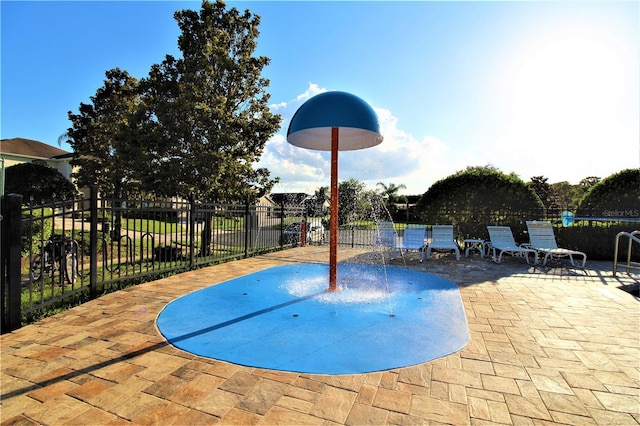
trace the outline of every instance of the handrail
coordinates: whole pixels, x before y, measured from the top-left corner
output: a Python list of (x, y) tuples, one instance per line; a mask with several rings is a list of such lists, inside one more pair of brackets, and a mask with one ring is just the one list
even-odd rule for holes
[(635, 235), (640, 235), (640, 230), (637, 230), (630, 233), (628, 232), (621, 232), (616, 235), (615, 248), (614, 255), (613, 276), (616, 276), (618, 259), (619, 243), (620, 238), (624, 236), (630, 237), (629, 238), (627, 257), (626, 272), (628, 275), (632, 266), (640, 269), (640, 265), (632, 265), (631, 259), (632, 245), (634, 241), (640, 244), (640, 239)]

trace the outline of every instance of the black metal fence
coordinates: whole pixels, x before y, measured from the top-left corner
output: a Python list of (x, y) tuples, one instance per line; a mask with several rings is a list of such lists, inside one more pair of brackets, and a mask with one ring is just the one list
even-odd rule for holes
[(63, 200), (36, 206), (22, 205), (22, 195), (9, 195), (2, 198), (2, 332), (13, 330), (47, 312), (54, 312), (125, 286), (151, 280), (172, 273), (282, 249), (297, 244), (299, 240), (282, 238), (287, 224), (304, 219), (305, 209), (298, 205), (198, 203), (194, 200), (156, 201), (139, 201), (99, 198), (95, 187), (87, 199)]
[[(65, 200), (38, 206), (22, 206), (22, 197), (18, 195), (5, 196), (2, 200), (1, 292), (2, 302), (2, 332), (13, 330), (47, 312), (54, 312), (125, 286), (155, 279), (176, 272), (287, 248), (299, 243), (299, 236), (289, 234), (288, 225), (306, 219), (312, 224), (323, 223), (324, 228), (314, 231), (314, 243), (326, 241), (324, 227), (328, 228), (327, 218), (308, 218), (304, 205), (244, 204), (199, 203), (195, 200), (158, 201), (150, 200), (117, 200), (97, 197), (97, 189), (93, 188), (87, 199)], [(582, 212), (574, 217), (571, 226), (566, 226), (566, 210), (544, 210), (526, 212), (506, 211), (479, 214), (475, 211), (443, 211), (427, 226), (427, 239), (432, 224), (453, 224), (458, 242), (471, 238), (488, 239), (486, 225), (509, 225), (518, 243), (528, 242), (526, 220), (548, 220), (554, 223), (558, 245), (586, 252), (590, 259), (613, 259), (615, 235), (622, 231), (630, 232), (640, 228), (640, 221), (633, 218), (596, 217), (592, 212)], [(351, 212), (348, 223), (340, 226), (338, 245), (352, 247), (371, 247), (375, 234), (375, 222), (390, 219), (372, 216), (372, 212), (384, 209), (374, 208), (363, 212)], [(396, 229), (401, 237), (405, 225), (397, 222)], [(634, 260), (640, 260), (637, 246), (632, 256)]]

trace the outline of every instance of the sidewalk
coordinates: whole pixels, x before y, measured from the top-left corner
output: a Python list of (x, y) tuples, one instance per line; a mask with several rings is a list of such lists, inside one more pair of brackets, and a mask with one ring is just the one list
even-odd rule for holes
[[(248, 368), (192, 355), (169, 346), (155, 328), (155, 319), (163, 307), (176, 297), (207, 286), (276, 265), (298, 262), (327, 262), (328, 247), (304, 247), (196, 270), (112, 293), (1, 337), (1, 371), (0, 408), (2, 425), (203, 424), (462, 424), (567, 424), (640, 425), (640, 301), (616, 287), (638, 282), (622, 273), (613, 278), (610, 262), (589, 262), (585, 271), (563, 267), (534, 269), (514, 258), (498, 265), (476, 256), (456, 261), (452, 255), (418, 263), (413, 256), (407, 267), (440, 275), (459, 284), (472, 340), (462, 351), (420, 365), (388, 371), (346, 376), (312, 375)], [(339, 249), (341, 260), (371, 257), (367, 252)]]

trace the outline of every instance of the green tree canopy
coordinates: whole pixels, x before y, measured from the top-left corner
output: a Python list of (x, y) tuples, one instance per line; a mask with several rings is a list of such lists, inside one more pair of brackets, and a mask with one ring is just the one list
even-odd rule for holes
[(166, 56), (164, 62), (152, 66), (148, 77), (139, 80), (118, 69), (107, 71), (107, 80), (88, 104), (81, 104), (79, 114), (68, 113), (73, 126), (65, 135), (75, 152), (74, 163), (83, 167), (77, 177), (80, 185), (97, 184), (103, 193), (119, 197), (144, 193), (151, 193), (162, 197), (195, 195), (199, 200), (226, 201), (257, 197), (258, 193), (268, 191), (278, 180), (269, 178), (269, 170), (255, 168), (267, 141), (279, 128), (281, 117), (271, 113), (268, 107), (269, 94), (265, 91), (270, 82), (260, 76), (269, 59), (263, 56), (255, 57), (260, 19), (247, 10), (242, 14), (235, 8), (227, 9), (224, 2), (203, 1), (200, 12), (185, 9), (174, 14), (181, 32), (177, 42), (183, 57)]
[(393, 183), (387, 185), (382, 182), (378, 182), (376, 186), (380, 189), (378, 193), (382, 198), (383, 205), (379, 207), (386, 208), (386, 212), (389, 216), (394, 217), (397, 211), (395, 203), (401, 198), (398, 194), (400, 190), (407, 188), (404, 184), (397, 185)]
[(326, 214), (327, 208), (325, 208), (325, 204), (330, 200), (330, 190), (329, 186), (322, 186), (315, 190), (314, 195), (311, 199), (309, 205), (309, 211), (311, 215), (316, 216), (322, 216)]
[(389, 220), (378, 218), (378, 210), (380, 209), (381, 201), (380, 197), (375, 191), (366, 189), (366, 184), (354, 178), (350, 178), (339, 183), (338, 194), (338, 207), (339, 225), (343, 225), (349, 223), (360, 220)]
[(14, 193), (23, 195), (23, 203), (27, 205), (32, 199), (34, 204), (49, 203), (54, 199), (59, 200), (65, 199), (72, 200), (77, 193), (75, 186), (70, 182), (59, 172), (55, 169), (44, 164), (36, 162), (17, 164), (6, 168), (5, 173), (5, 194)]
[(509, 217), (514, 217), (513, 213), (522, 212), (524, 217), (533, 219), (531, 213), (543, 207), (539, 198), (527, 184), (515, 175), (507, 175), (490, 166), (483, 167), (470, 167), (435, 183), (423, 194), (416, 206), (416, 214), (428, 224), (442, 224), (451, 223), (451, 218), (455, 218), (453, 224), (461, 235), (469, 237), (480, 237), (486, 234), (486, 225), (496, 224), (515, 225), (503, 222), (504, 212), (510, 212)]
[(532, 176), (528, 185), (529, 185), (540, 199), (544, 206), (548, 208), (552, 206), (553, 201), (551, 185), (548, 182), (548, 178), (541, 176)]
[(556, 182), (558, 183), (551, 184), (551, 189), (553, 200), (552, 206), (560, 209), (575, 208), (583, 197), (584, 193), (583, 187), (579, 185), (571, 185), (568, 181)]
[(380, 189), (380, 193), (384, 199), (388, 200), (389, 203), (393, 203), (397, 200), (399, 191), (402, 189), (406, 189), (406, 185), (402, 184), (398, 185), (391, 183), (387, 185), (382, 182), (378, 182), (377, 185)]
[(364, 183), (353, 178), (340, 182), (338, 189), (338, 214), (339, 226), (354, 220), (362, 209), (361, 206), (362, 197), (366, 187)]
[(578, 207), (578, 215), (585, 216), (591, 212), (594, 216), (614, 217), (640, 217), (640, 169), (626, 169), (614, 174), (595, 184), (582, 200)]
[(136, 194), (140, 191), (139, 171), (145, 168), (145, 148), (144, 142), (148, 120), (141, 106), (142, 102), (138, 80), (122, 70), (116, 68), (105, 72), (106, 78), (103, 87), (99, 88), (89, 104), (81, 103), (78, 114), (68, 113), (72, 126), (63, 137), (67, 139), (74, 152), (73, 164), (79, 167), (75, 177), (79, 186), (97, 185), (103, 194), (118, 198)]
[(601, 181), (600, 177), (593, 176), (589, 176), (581, 180), (579, 183), (580, 186), (586, 188), (587, 190), (591, 188)]

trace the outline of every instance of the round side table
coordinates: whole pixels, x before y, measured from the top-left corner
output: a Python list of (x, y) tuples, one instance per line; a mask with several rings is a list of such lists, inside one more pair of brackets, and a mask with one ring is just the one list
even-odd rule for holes
[(465, 253), (465, 257), (468, 257), (473, 250), (477, 250), (480, 254), (483, 259), (485, 250), (484, 244), (484, 240), (480, 239), (465, 239), (464, 242)]

